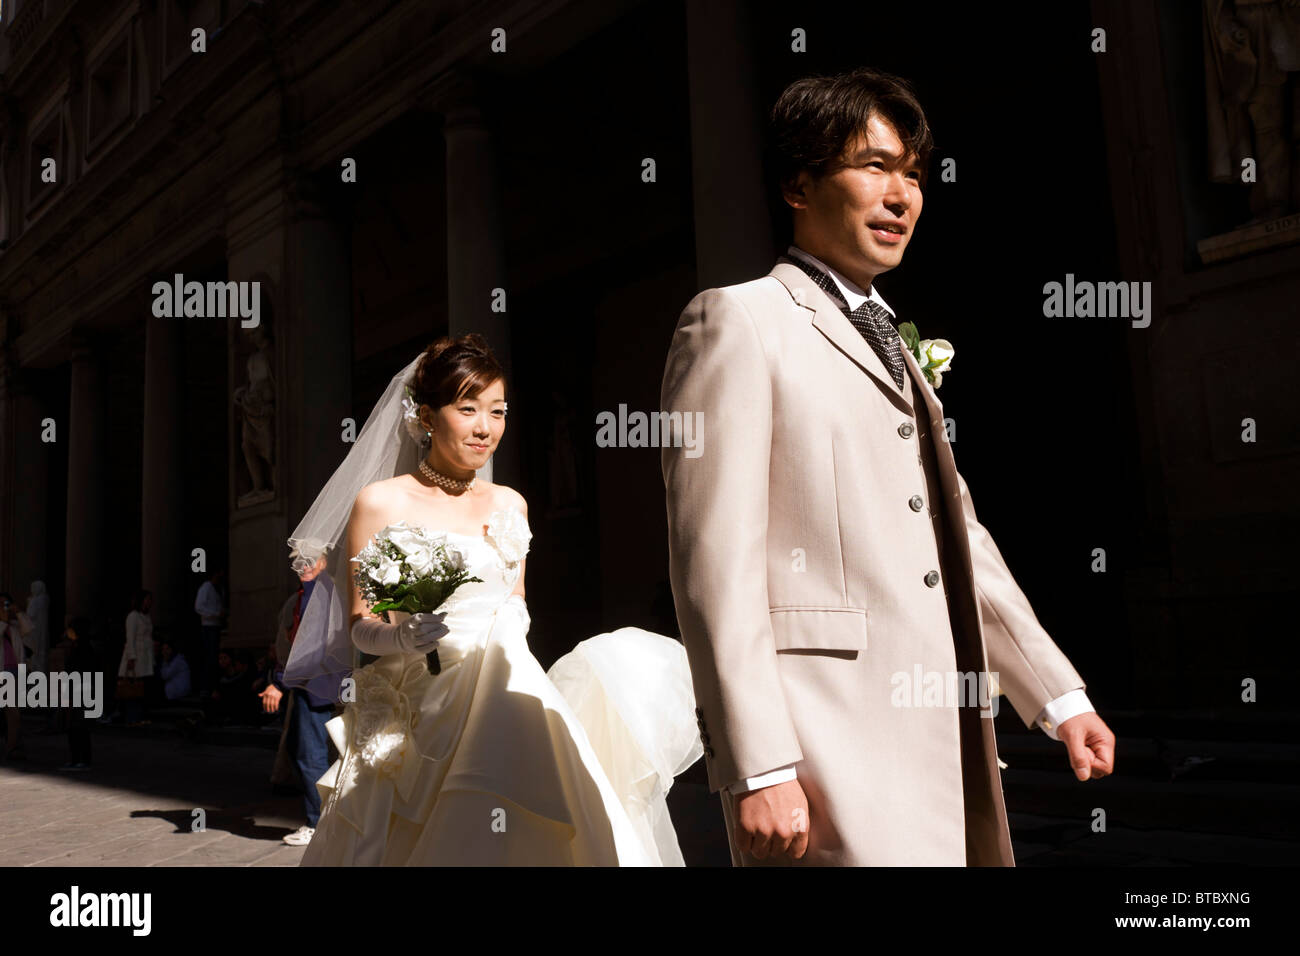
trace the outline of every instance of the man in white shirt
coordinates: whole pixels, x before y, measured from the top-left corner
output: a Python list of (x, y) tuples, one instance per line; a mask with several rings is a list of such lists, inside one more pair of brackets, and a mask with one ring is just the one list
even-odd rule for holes
[(218, 569), (210, 573), (208, 579), (200, 586), (195, 601), (194, 610), (200, 617), (201, 643), (197, 665), (199, 689), (202, 694), (209, 694), (215, 689), (218, 678), (217, 660), (220, 650), (222, 619), (225, 613), (225, 606), (219, 587), (224, 578), (224, 572)]

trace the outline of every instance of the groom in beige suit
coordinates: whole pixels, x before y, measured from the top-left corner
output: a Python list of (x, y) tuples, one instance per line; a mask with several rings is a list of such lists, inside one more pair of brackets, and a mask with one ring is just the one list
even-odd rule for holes
[(784, 92), (772, 112), (772, 171), (792, 215), (793, 243), (766, 277), (697, 294), (679, 318), (667, 360), (660, 407), (670, 413), (701, 414), (698, 447), (662, 447), (670, 542), (670, 578), (692, 672), (711, 791), (720, 791), (735, 865), (1014, 865), (991, 717), (1002, 692), (1024, 722), (1062, 741), (1078, 780), (1100, 778), (1113, 769), (1114, 736), (1089, 704), (1082, 679), (1045, 632), (976, 513), (945, 434), (943, 404), (893, 327), (894, 317), (872, 284), (875, 277), (898, 265), (919, 217), (931, 138), (921, 107), (902, 80), (862, 69), (841, 76), (800, 80)]

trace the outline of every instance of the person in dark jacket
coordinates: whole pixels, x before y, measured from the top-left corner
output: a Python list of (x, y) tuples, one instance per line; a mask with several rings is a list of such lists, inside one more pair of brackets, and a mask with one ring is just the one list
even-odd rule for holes
[[(89, 641), (90, 626), (89, 621), (81, 616), (70, 619), (65, 629), (65, 637), (59, 646), (62, 669), (69, 673), (92, 675), (103, 668)], [(66, 771), (80, 771), (89, 770), (91, 766), (91, 745), (90, 730), (92, 721), (85, 716), (85, 707), (65, 706), (70, 760), (59, 768)], [(93, 678), (83, 677), (83, 687)]]

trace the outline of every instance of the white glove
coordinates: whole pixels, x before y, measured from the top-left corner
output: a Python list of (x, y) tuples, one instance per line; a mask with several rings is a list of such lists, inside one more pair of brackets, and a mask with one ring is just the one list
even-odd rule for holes
[(531, 623), (531, 618), (525, 601), (523, 597), (517, 594), (511, 594), (503, 604), (503, 609), (509, 609), (515, 611), (522, 619), (526, 633), (530, 627)]
[(392, 624), (361, 617), (353, 623), (350, 634), (354, 644), (365, 653), (377, 656), (395, 653), (428, 653), (436, 650), (439, 639), (449, 633), (449, 629), (443, 622), (447, 612), (422, 612), (410, 616), (399, 624)]

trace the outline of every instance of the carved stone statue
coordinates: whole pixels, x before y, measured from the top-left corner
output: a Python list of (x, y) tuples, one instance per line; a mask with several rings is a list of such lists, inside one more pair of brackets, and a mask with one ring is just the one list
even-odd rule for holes
[(274, 428), (276, 397), (273, 342), (263, 323), (248, 330), (254, 349), (246, 361), (246, 383), (235, 388), (233, 402), (242, 414), (241, 449), (253, 486), (251, 491), (239, 496), (238, 503), (240, 508), (274, 498)]
[(1251, 209), (1255, 222), (1278, 218), (1300, 209), (1300, 0), (1204, 0), (1207, 101), (1210, 179), (1216, 182), (1242, 182), (1243, 160), (1254, 159), (1256, 180), (1250, 190)]

